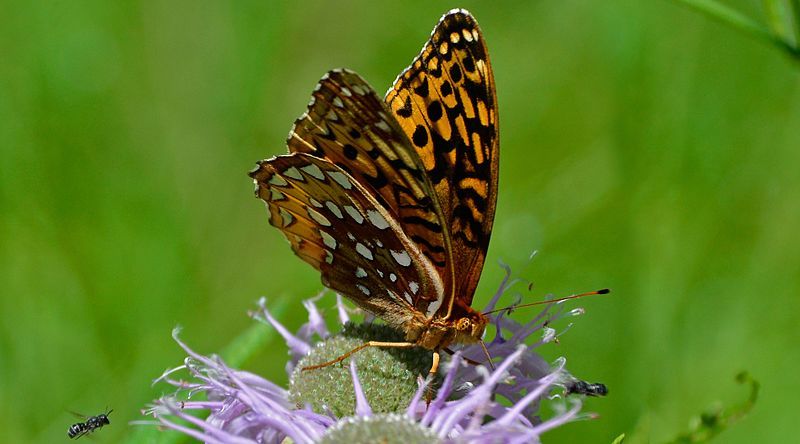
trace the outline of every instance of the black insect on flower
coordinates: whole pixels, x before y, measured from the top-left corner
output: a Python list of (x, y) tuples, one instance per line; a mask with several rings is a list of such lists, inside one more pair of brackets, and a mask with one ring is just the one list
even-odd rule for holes
[(68, 430), (68, 436), (72, 439), (76, 439), (93, 432), (111, 423), (107, 416), (113, 411), (113, 409), (96, 416), (88, 417), (85, 422), (79, 422), (70, 426)]
[(605, 384), (601, 383), (591, 383), (575, 378), (564, 384), (566, 395), (573, 394), (577, 394), (587, 396), (600, 397), (608, 395), (608, 390)]

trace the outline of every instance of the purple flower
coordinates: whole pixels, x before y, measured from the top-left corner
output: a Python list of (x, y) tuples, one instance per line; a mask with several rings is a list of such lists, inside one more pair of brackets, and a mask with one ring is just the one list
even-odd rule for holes
[[(579, 398), (561, 396), (575, 379), (564, 369), (565, 359), (560, 359), (552, 366), (531, 350), (558, 337), (551, 325), (561, 318), (582, 314), (580, 309), (566, 311), (563, 304), (548, 304), (534, 319), (523, 325), (508, 318), (505, 310), (489, 316), (498, 333), (486, 346), (495, 369), (473, 364), (486, 360), (481, 345), (470, 345), (457, 349), (437, 381), (424, 380), (418, 375), (427, 373), (431, 352), (419, 348), (402, 350), (367, 348), (341, 363), (311, 371), (299, 371), (302, 367), (329, 360), (378, 335), (387, 335), (388, 341), (399, 333), (370, 322), (359, 324), (350, 323), (349, 312), (337, 294), (338, 320), (346, 326), (342, 334), (332, 335), (313, 300), (304, 301), (310, 319), (294, 335), (273, 318), (262, 299), (254, 317), (273, 326), (286, 340), (291, 358), (285, 366), (292, 382), (287, 390), (249, 372), (229, 368), (218, 356), (206, 357), (193, 351), (179, 339), (177, 328), (172, 335), (188, 355), (183, 366), (168, 371), (158, 379), (177, 387), (176, 393), (157, 400), (147, 412), (163, 425), (209, 443), (280, 443), (287, 438), (296, 443), (343, 442), (354, 444), (361, 442), (490, 442), (507, 443), (538, 442), (541, 433), (571, 421), (588, 417), (579, 413), (581, 405)], [(519, 280), (511, 280), (510, 268), (506, 267), (506, 276), (485, 311), (492, 310)], [(542, 401), (548, 401), (556, 412), (544, 421), (537, 416)], [(189, 414), (192, 409), (210, 413), (204, 421)], [(174, 373), (188, 370), (189, 382), (175, 379)], [(533, 345), (526, 345), (525, 340), (538, 332), (539, 338)], [(193, 400), (197, 394), (204, 394), (206, 400)], [(438, 386), (431, 400), (431, 385)]]

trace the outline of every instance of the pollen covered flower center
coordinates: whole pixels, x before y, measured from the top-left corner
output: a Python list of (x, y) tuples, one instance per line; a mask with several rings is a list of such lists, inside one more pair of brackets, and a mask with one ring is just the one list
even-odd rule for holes
[(347, 418), (341, 421), (327, 432), (320, 441), (320, 444), (346, 443), (351, 444), (369, 444), (373, 443), (392, 444), (436, 444), (442, 442), (436, 434), (404, 415), (396, 414), (380, 414), (367, 417), (357, 417)]
[(315, 412), (322, 413), (329, 409), (338, 417), (353, 415), (355, 410), (355, 394), (349, 366), (351, 359), (355, 361), (359, 380), (372, 410), (377, 413), (403, 412), (418, 389), (418, 377), (427, 375), (431, 365), (432, 352), (419, 347), (399, 349), (369, 347), (356, 353), (341, 362), (317, 369), (303, 371), (303, 368), (334, 360), (368, 341), (403, 342), (404, 337), (402, 333), (387, 326), (376, 324), (356, 324), (348, 323), (340, 333), (317, 344), (305, 358), (301, 359), (290, 377), (289, 400), (299, 407), (310, 404)]

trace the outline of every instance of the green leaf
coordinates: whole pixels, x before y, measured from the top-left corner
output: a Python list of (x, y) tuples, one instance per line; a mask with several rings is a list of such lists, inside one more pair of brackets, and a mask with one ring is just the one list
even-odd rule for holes
[(742, 419), (751, 411), (757, 400), (760, 388), (760, 384), (755, 380), (746, 372), (741, 372), (736, 377), (736, 381), (741, 384), (750, 384), (750, 396), (743, 403), (725, 408), (723, 407), (715, 407), (710, 409), (691, 421), (693, 425), (692, 429), (680, 435), (668, 443), (670, 444), (678, 444), (701, 443), (709, 441), (734, 424)]
[[(277, 331), (270, 326), (261, 322), (255, 322), (246, 330), (230, 342), (219, 354), (225, 363), (232, 368), (239, 368), (246, 364), (258, 351), (262, 350), (278, 336)], [(288, 307), (288, 303), (286, 298), (282, 298), (274, 307), (270, 308), (271, 313), (277, 318), (281, 317)]]

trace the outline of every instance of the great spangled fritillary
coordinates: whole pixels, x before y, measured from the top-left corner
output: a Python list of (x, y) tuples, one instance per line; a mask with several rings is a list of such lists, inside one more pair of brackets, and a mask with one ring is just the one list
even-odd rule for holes
[(440, 351), (452, 343), (480, 342), (488, 318), (470, 307), (485, 259), (495, 212), (498, 174), (498, 117), (494, 81), (485, 42), (474, 18), (462, 8), (446, 13), (413, 63), (399, 75), (383, 101), (357, 73), (337, 69), (326, 74), (314, 90), (308, 109), (295, 123), (287, 142), (290, 153), (261, 161), (250, 174), (256, 184), (256, 194), (267, 203), (271, 224), (283, 231), (296, 254), (321, 272), (323, 284), (405, 332), (407, 343), (370, 343), (379, 346), (420, 346), (434, 351), (434, 372)]

